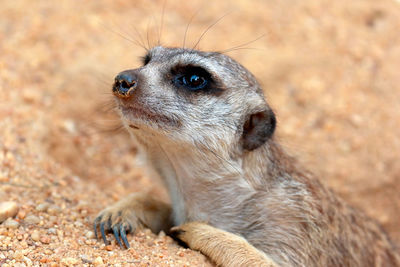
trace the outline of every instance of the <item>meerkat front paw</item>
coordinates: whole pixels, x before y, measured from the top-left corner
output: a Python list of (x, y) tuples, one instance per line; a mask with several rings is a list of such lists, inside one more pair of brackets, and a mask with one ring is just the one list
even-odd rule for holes
[(215, 262), (218, 266), (235, 267), (253, 266), (268, 267), (278, 267), (279, 265), (266, 255), (247, 242), (244, 238), (234, 234), (212, 226), (202, 222), (191, 222), (171, 228), (170, 234), (187, 244), (191, 249), (200, 251), (201, 252)]
[(186, 244), (190, 248), (195, 250), (199, 250), (200, 249), (196, 241), (197, 240), (198, 242), (201, 237), (202, 233), (204, 233), (208, 232), (206, 228), (212, 228), (212, 227), (202, 222), (190, 222), (178, 226), (172, 227), (170, 230), (170, 235)]
[(99, 228), (102, 237), (105, 244), (108, 246), (109, 242), (106, 237), (106, 233), (111, 232), (113, 233), (119, 245), (123, 247), (121, 240), (121, 237), (126, 249), (130, 247), (126, 234), (136, 230), (137, 227), (141, 226), (140, 220), (136, 214), (136, 212), (128, 202), (126, 205), (121, 205), (123, 204), (119, 202), (107, 208), (100, 212), (94, 221), (94, 229), (96, 240), (98, 237), (97, 233)]
[(107, 233), (112, 232), (120, 246), (128, 248), (130, 247), (127, 237), (127, 233), (130, 233), (141, 227), (147, 227), (156, 233), (162, 230), (167, 230), (171, 225), (171, 219), (170, 217), (171, 209), (168, 204), (152, 198), (147, 195), (140, 193), (136, 193), (130, 195), (100, 212), (94, 221), (93, 225), (96, 239), (98, 237), (97, 233), (99, 229), (105, 245), (109, 244), (106, 235)]

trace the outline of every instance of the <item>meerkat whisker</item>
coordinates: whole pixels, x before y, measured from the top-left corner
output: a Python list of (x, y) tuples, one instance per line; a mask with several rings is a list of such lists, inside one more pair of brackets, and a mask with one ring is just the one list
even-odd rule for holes
[(244, 46), (246, 46), (255, 42), (265, 37), (266, 34), (262, 34), (262, 35), (252, 40), (245, 43), (243, 43), (239, 45), (235, 46), (231, 48), (226, 49), (221, 51), (218, 52), (220, 53), (227, 53), (235, 50), (244, 49), (256, 49), (254, 48), (244, 48)]
[(141, 33), (135, 25), (132, 25), (128, 24), (127, 26), (134, 31), (136, 35), (138, 38), (138, 42), (140, 47), (141, 47), (147, 52), (149, 51), (150, 47), (146, 47), (144, 38), (143, 33)]
[(230, 11), (226, 13), (219, 18), (210, 25), (204, 30), (200, 36), (197, 41), (192, 48), (192, 49), (196, 49), (202, 39), (209, 30), (218, 23), (224, 18), (233, 12), (231, 11)]
[(149, 49), (153, 46), (149, 43), (151, 43), (150, 40), (150, 29), (151, 21), (150, 18), (147, 24), (146, 31), (147, 46)]
[(161, 39), (164, 23), (164, 19), (166, 3), (166, 0), (164, 0), (162, 8), (161, 18), (160, 21), (160, 25), (158, 35), (158, 40), (157, 44), (160, 45), (161, 45)]
[(126, 36), (118, 31), (107, 26), (106, 24), (102, 23), (102, 26), (109, 31), (124, 39), (129, 42), (139, 46), (146, 50), (147, 51), (148, 49), (144, 46), (143, 46), (136, 40)]
[(196, 11), (191, 17), (185, 29), (184, 35), (183, 39), (182, 48), (186, 48), (186, 40), (188, 31), (191, 24), (193, 20), (197, 15), (199, 13), (200, 9)]

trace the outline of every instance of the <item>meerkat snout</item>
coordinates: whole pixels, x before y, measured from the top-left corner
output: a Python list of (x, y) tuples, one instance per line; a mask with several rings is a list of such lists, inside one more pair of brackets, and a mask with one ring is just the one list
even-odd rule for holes
[(120, 98), (130, 98), (133, 92), (136, 88), (138, 84), (138, 76), (135, 70), (127, 70), (120, 73), (115, 77), (115, 81), (112, 90), (115, 96), (119, 97)]

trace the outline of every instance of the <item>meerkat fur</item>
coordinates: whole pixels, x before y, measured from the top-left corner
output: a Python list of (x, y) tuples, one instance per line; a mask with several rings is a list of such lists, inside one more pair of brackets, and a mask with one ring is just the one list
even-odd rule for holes
[(142, 67), (122, 72), (117, 76), (113, 89), (118, 110), (123, 123), (146, 157), (148, 165), (161, 180), (169, 193), (171, 205), (144, 195), (128, 197), (101, 212), (95, 221), (95, 228), (100, 227), (104, 240), (106, 231), (112, 231), (121, 245), (120, 235), (127, 246), (126, 232), (133, 232), (138, 225), (150, 227), (155, 232), (165, 230), (183, 241), (191, 248), (201, 251), (217, 264), (223, 266), (400, 266), (399, 252), (380, 226), (373, 220), (348, 205), (297, 164), (295, 160), (286, 154), (274, 137), (276, 121), (274, 113), (266, 101), (261, 87), (253, 75), (236, 61), (224, 54), (179, 48), (169, 48), (158, 46), (151, 49), (146, 56)]

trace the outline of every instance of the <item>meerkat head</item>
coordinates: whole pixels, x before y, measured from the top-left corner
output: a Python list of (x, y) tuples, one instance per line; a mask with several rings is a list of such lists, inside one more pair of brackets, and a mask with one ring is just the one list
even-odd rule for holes
[(266, 102), (261, 88), (252, 74), (242, 66), (231, 58), (223, 54), (214, 52), (205, 52), (180, 48), (167, 48), (159, 46), (151, 49), (143, 59), (143, 66), (136, 69), (123, 71), (116, 76), (113, 90), (124, 125), (135, 135), (152, 142), (154, 138), (159, 138), (158, 142), (172, 142), (199, 145), (203, 144), (209, 147), (222, 146), (231, 151), (248, 151), (256, 149), (266, 142), (273, 134), (275, 127), (275, 118), (274, 114)]

